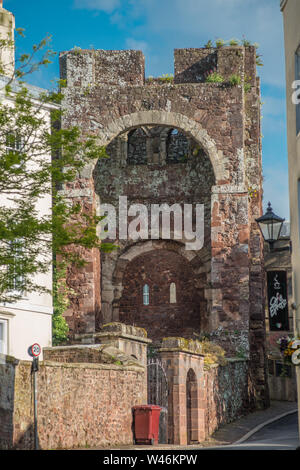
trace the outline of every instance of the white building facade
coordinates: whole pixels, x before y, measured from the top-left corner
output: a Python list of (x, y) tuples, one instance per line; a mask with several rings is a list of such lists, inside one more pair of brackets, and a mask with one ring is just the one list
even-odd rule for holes
[[(53, 312), (52, 297), (51, 293), (45, 293), (31, 292), (27, 293), (25, 288), (21, 298), (13, 303), (0, 304), (0, 354), (9, 355), (19, 359), (26, 360), (30, 359), (28, 352), (29, 346), (37, 342), (42, 348), (52, 346), (52, 316)], [(13, 75), (14, 67), (14, 47), (10, 47), (1, 51), (1, 60), (5, 75), (0, 76), (0, 97), (1, 103), (10, 106), (14, 106), (14, 95), (18, 90), (18, 85), (14, 80), (10, 85), (13, 91), (8, 98), (5, 93), (5, 86)], [(14, 37), (14, 30), (15, 24), (14, 15), (3, 8), (2, 0), (0, 3), (0, 38), (11, 41)], [(27, 84), (27, 88), (33, 100), (39, 107), (46, 125), (50, 127), (50, 118), (51, 106), (44, 105), (40, 108), (39, 97), (41, 93), (46, 91), (36, 87)], [(38, 275), (34, 280), (35, 283), (52, 291), (52, 269), (50, 265), (49, 271), (45, 274)], [(38, 201), (37, 208), (40, 215), (51, 214), (51, 193), (49, 189), (49, 194)], [(8, 204), (7, 197), (0, 193), (0, 206)], [(51, 159), (51, 155), (45, 155), (45, 159)], [(49, 260), (52, 260), (52, 253), (49, 253)]]

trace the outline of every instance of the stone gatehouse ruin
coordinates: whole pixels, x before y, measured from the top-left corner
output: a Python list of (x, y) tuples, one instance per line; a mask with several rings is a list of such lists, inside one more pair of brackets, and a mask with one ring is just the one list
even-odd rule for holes
[[(61, 77), (66, 80), (63, 103), (64, 110), (62, 126), (76, 125), (86, 134), (94, 134), (109, 156), (87, 165), (74, 181), (63, 188), (70, 200), (80, 203), (86, 212), (100, 214), (105, 203), (117, 208), (120, 197), (125, 197), (129, 207), (140, 205), (147, 207), (164, 204), (182, 209), (187, 205), (202, 205), (204, 217), (203, 245), (187, 250), (185, 234), (180, 237), (174, 229), (175, 211), (170, 218), (170, 238), (161, 233), (132, 239), (121, 236), (120, 226), (116, 226), (116, 250), (109, 253), (97, 250), (80, 250), (87, 263), (82, 267), (69, 269), (66, 282), (75, 293), (70, 296), (70, 306), (64, 314), (70, 329), (70, 346), (45, 350), (38, 382), (46, 397), (40, 408), (40, 429), (55, 416), (52, 436), (46, 429), (39, 434), (43, 447), (68, 447), (132, 443), (132, 406), (147, 402), (147, 352), (155, 351), (155, 364), (161, 368), (168, 389), (167, 408), (167, 442), (179, 444), (195, 443), (207, 438), (220, 424), (234, 420), (252, 407), (268, 407), (265, 349), (263, 249), (256, 218), (262, 214), (262, 174), (260, 108), (260, 84), (256, 72), (256, 47), (231, 46), (212, 49), (175, 49), (174, 79), (145, 79), (144, 57), (140, 51), (71, 50), (60, 54)], [(14, 393), (14, 409), (4, 409), (6, 424), (2, 447), (24, 447), (32, 435), (32, 416), (30, 398), (23, 404), (21, 378), (30, 387), (30, 365), (9, 360), (0, 371)], [(225, 350), (227, 362), (209, 367), (198, 341), (204, 336)], [(206, 82), (212, 71), (223, 77), (223, 82)], [(57, 408), (57, 379), (64, 398), (61, 407)], [(128, 212), (128, 223), (134, 220), (133, 214)], [(88, 397), (83, 391), (92, 384)], [(19, 412), (24, 407), (23, 419)]]

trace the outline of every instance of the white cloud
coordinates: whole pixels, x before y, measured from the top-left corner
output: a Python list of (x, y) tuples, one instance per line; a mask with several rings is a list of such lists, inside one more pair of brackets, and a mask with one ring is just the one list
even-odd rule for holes
[[(263, 83), (283, 88), (285, 79), (283, 32), (283, 21), (278, 0), (209, 0), (149, 0), (74, 0), (75, 8), (105, 11), (111, 15), (111, 21), (123, 28), (128, 24), (132, 25), (131, 36), (145, 39), (148, 44), (153, 43), (151, 50), (155, 51), (155, 45), (159, 50), (161, 58), (161, 66), (165, 65), (164, 49), (175, 44), (175, 47), (202, 47), (209, 39), (213, 40), (220, 38), (227, 40), (234, 38), (246, 38), (260, 45), (259, 52), (265, 65), (257, 70), (262, 79)], [(159, 44), (163, 45), (160, 49)]]
[(142, 50), (145, 55), (149, 49), (149, 48), (148, 44), (144, 41), (140, 40), (136, 40), (132, 38), (127, 38), (126, 41), (126, 47), (130, 49), (137, 50)]
[(116, 8), (120, 7), (120, 0), (74, 0), (74, 7), (77, 9), (81, 9), (98, 10), (103, 11), (107, 13), (112, 13)]
[[(264, 67), (259, 68), (258, 72), (264, 82), (276, 86), (283, 87), (284, 79), (284, 66), (283, 23), (278, 1), (262, 0), (212, 0), (208, 2), (204, 0), (126, 0), (122, 1), (123, 13), (131, 18), (143, 18), (143, 24), (136, 27), (139, 37), (143, 34), (155, 41), (159, 40), (167, 45), (175, 42), (177, 47), (202, 47), (208, 39), (214, 40), (220, 38), (227, 40), (234, 38), (246, 38), (260, 45), (259, 52), (263, 57)], [(134, 36), (134, 29), (131, 35)]]

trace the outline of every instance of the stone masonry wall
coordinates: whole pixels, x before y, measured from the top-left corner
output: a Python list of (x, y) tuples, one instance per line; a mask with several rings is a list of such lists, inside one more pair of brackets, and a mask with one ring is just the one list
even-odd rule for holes
[[(143, 368), (98, 364), (67, 364), (42, 362), (37, 374), (38, 388), (38, 429), (39, 445), (41, 449), (52, 449), (117, 445), (133, 443), (132, 425), (132, 406), (146, 403), (147, 393)], [(1, 391), (0, 396), (0, 415), (1, 419), (0, 436), (0, 448), (32, 449), (34, 432), (33, 423), (33, 404), (31, 362), (22, 361), (17, 364), (0, 364)], [(8, 392), (10, 400), (6, 398)]]
[[(150, 338), (156, 342), (167, 336), (180, 336), (184, 334), (192, 336), (194, 331), (199, 332), (201, 318), (198, 312), (205, 311), (205, 302), (203, 289), (201, 298), (201, 290), (197, 291), (194, 276), (189, 264), (184, 258), (176, 253), (165, 250), (154, 250), (135, 258), (127, 267), (123, 279), (124, 288), (120, 304), (120, 321), (131, 324), (135, 323), (146, 329)], [(146, 283), (149, 287), (149, 305), (143, 305), (143, 287)], [(170, 288), (172, 282), (176, 287), (176, 303), (170, 303)], [(198, 282), (202, 280), (198, 277)]]
[[(248, 371), (249, 365), (248, 361), (241, 359), (228, 359), (223, 365), (215, 364), (208, 365), (205, 361), (205, 355), (201, 354), (202, 346), (198, 341), (188, 340), (181, 338), (165, 338), (162, 343), (162, 347), (159, 351), (168, 382), (169, 389), (168, 400), (169, 404), (168, 411), (168, 432), (169, 442), (184, 445), (193, 441), (203, 441), (213, 434), (221, 425), (227, 424), (237, 419), (251, 410), (251, 392), (248, 386), (249, 376)], [(193, 395), (188, 397), (189, 379), (193, 375)], [(191, 427), (194, 437), (189, 436), (189, 427)]]
[(15, 381), (15, 369), (17, 362), (14, 358), (9, 357), (5, 357), (1, 354), (0, 373), (0, 439), (1, 443), (0, 448), (9, 448), (12, 446), (13, 436), (13, 423), (14, 401), (14, 395), (15, 391), (14, 387)]
[(203, 384), (205, 392), (205, 436), (210, 436), (222, 425), (227, 424), (235, 420), (244, 415), (251, 410), (250, 399), (248, 385), (248, 362), (244, 360), (231, 360), (224, 366), (220, 366), (216, 365), (204, 370), (204, 377)]
[[(181, 49), (175, 51), (175, 75), (173, 83), (145, 84), (143, 54), (138, 51), (69, 51), (61, 54), (61, 77), (67, 79), (67, 86), (64, 90), (64, 109), (63, 126), (78, 125), (84, 133), (96, 135), (102, 145), (107, 145), (115, 138), (143, 126), (159, 126), (177, 129), (199, 145), (210, 164), (214, 175), (214, 183), (207, 192), (210, 235), (207, 250), (186, 254), (200, 276), (206, 275), (202, 286), (206, 303), (205, 311), (201, 312), (203, 329), (214, 335), (230, 355), (241, 355), (252, 360), (251, 379), (254, 399), (267, 406), (267, 395), (264, 345), (263, 290), (263, 264), (262, 243), (255, 220), (262, 212), (260, 105), (259, 81), (256, 76), (256, 48), (239, 46), (213, 49)], [(134, 259), (133, 252), (142, 254), (150, 250), (149, 242), (156, 249), (167, 246), (161, 240), (148, 242), (140, 241), (122, 246), (102, 276), (100, 289), (101, 260), (99, 254), (87, 253), (89, 264), (79, 272), (69, 273), (68, 284), (77, 292), (66, 315), (72, 334), (91, 332), (102, 322), (119, 321), (123, 276), (128, 262)], [(176, 202), (184, 192), (175, 191), (185, 180), (177, 172), (185, 174), (184, 164), (178, 162), (168, 174), (157, 159), (157, 152), (153, 152), (155, 165), (127, 165), (123, 161), (114, 166), (107, 162), (107, 172), (97, 174), (97, 169), (105, 169), (105, 164), (94, 162), (83, 170), (74, 184), (68, 185), (65, 189), (71, 199), (82, 202), (91, 210), (99, 210), (104, 194), (108, 202), (117, 196), (118, 181), (122, 184), (126, 195), (136, 202), (150, 203), (153, 195), (164, 203), (166, 196), (174, 195), (167, 203)], [(204, 177), (192, 167), (185, 181), (193, 181), (193, 174), (197, 181), (190, 196), (194, 203)], [(224, 75), (225, 83), (205, 83), (205, 78), (212, 70)], [(242, 81), (241, 85), (231, 86), (226, 82), (232, 74), (240, 74)], [(111, 180), (106, 191), (101, 191), (101, 175), (104, 182), (107, 175)], [(244, 89), (245, 80), (250, 86), (249, 91)], [(144, 171), (148, 174), (149, 179), (145, 179)]]

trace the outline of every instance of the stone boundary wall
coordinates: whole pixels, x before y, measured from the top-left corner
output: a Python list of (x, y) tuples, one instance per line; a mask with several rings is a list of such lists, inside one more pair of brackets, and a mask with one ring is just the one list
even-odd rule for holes
[(9, 448), (12, 440), (13, 430), (13, 421), (14, 399), (15, 365), (16, 367), (17, 362), (14, 358), (6, 356), (0, 355), (0, 449), (4, 449)]
[(249, 388), (248, 383), (248, 370), (249, 366), (248, 361), (241, 359), (227, 359), (228, 363), (221, 366), (217, 364), (204, 369), (204, 377), (203, 384), (205, 392), (205, 432), (206, 438), (210, 436), (222, 425), (227, 424), (250, 412)]
[[(41, 361), (37, 375), (38, 381), (38, 429), (39, 445), (41, 449), (66, 449), (133, 444), (132, 421), (132, 406), (147, 403), (147, 392), (144, 367), (78, 363), (58, 363)], [(33, 406), (33, 387), (30, 361), (17, 361), (12, 359), (0, 362), (0, 449), (33, 449), (34, 437)]]

